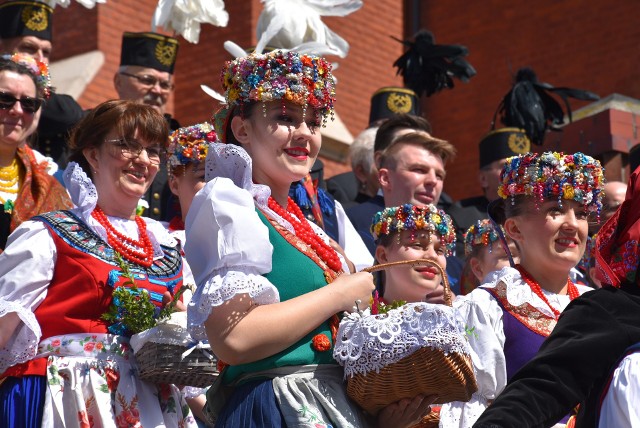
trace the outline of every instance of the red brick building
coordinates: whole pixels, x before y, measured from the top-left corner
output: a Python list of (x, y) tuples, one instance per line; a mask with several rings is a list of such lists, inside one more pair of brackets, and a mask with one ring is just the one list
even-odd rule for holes
[[(364, 0), (364, 7), (345, 18), (324, 18), (327, 25), (347, 40), (352, 47), (346, 59), (335, 58), (340, 68), (334, 73), (339, 78), (337, 113), (351, 135), (355, 136), (367, 125), (370, 95), (379, 87), (402, 84), (391, 64), (403, 51), (403, 46), (390, 37), (409, 38), (418, 28), (428, 28), (435, 34), (437, 43), (466, 45), (470, 50), (469, 60), (479, 73), (467, 84), (457, 83), (454, 90), (442, 92), (423, 101), (423, 110), (433, 127), (435, 136), (447, 139), (458, 147), (458, 158), (449, 166), (445, 190), (457, 199), (480, 193), (475, 179), (478, 164), (477, 143), (488, 130), (495, 110), (500, 100), (510, 87), (511, 77), (520, 66), (531, 66), (541, 79), (554, 85), (588, 89), (602, 96), (617, 93), (640, 99), (640, 28), (635, 21), (636, 0), (622, 0), (614, 2), (580, 0), (521, 2), (502, 0), (429, 2), (418, 0)], [(89, 11), (75, 2), (67, 9), (56, 7), (54, 15), (53, 83), (59, 86), (64, 76), (54, 74), (58, 70), (67, 70), (59, 74), (75, 74), (75, 95), (84, 108), (117, 96), (111, 80), (119, 64), (121, 34), (125, 31), (148, 31), (157, 0), (108, 0)], [(182, 40), (175, 73), (176, 90), (168, 109), (184, 126), (208, 119), (217, 105), (198, 86), (204, 83), (220, 91), (219, 74), (222, 63), (230, 57), (221, 46), (225, 40), (232, 40), (242, 46), (254, 46), (256, 22), (263, 7), (259, 0), (225, 1), (230, 23), (224, 28), (203, 25), (199, 43), (195, 45)], [(347, 144), (328, 143), (325, 159), (327, 177), (347, 169), (349, 165), (332, 160), (344, 160)], [(546, 145), (556, 149), (559, 136), (548, 137)], [(575, 109), (584, 104), (573, 102)], [(65, 63), (67, 68), (54, 68)]]

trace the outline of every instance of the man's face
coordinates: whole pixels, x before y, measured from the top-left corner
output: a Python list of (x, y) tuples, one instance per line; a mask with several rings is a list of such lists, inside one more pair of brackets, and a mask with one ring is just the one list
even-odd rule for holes
[(379, 170), (379, 179), (384, 195), (386, 207), (397, 206), (407, 203), (423, 206), (429, 204), (437, 204), (443, 189), (443, 183), (445, 175), (445, 168), (441, 158), (420, 145), (416, 144), (402, 144), (392, 155), (389, 164)]
[(114, 78), (114, 83), (120, 99), (132, 100), (153, 107), (160, 113), (164, 114), (167, 101), (173, 89), (172, 74), (160, 71), (154, 69), (137, 66), (127, 66), (124, 70), (117, 73)]
[(33, 36), (21, 36), (0, 40), (0, 51), (3, 53), (20, 53), (28, 55), (37, 60), (44, 62), (48, 65), (52, 49), (52, 45), (50, 41)]
[(485, 197), (490, 201), (498, 198), (498, 189), (500, 182), (500, 175), (506, 159), (501, 159), (495, 161), (488, 165), (487, 165), (480, 169), (478, 178), (481, 186), (484, 192)]

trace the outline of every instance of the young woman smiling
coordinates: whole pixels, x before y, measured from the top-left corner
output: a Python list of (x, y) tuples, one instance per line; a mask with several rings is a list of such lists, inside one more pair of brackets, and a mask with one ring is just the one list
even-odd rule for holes
[[(368, 302), (375, 285), (370, 273), (348, 274), (346, 260), (332, 248), (325, 233), (305, 218), (288, 194), (291, 183), (300, 180), (308, 173), (321, 147), (320, 126), (333, 113), (334, 83), (330, 64), (322, 58), (290, 52), (274, 51), (266, 54), (253, 54), (227, 62), (221, 75), (227, 103), (216, 115), (216, 132), (224, 144), (213, 144), (208, 151), (206, 173), (212, 179), (194, 198), (186, 220), (186, 255), (198, 287), (189, 308), (189, 323), (194, 337), (207, 337), (216, 355), (228, 365), (220, 376), (220, 384), (209, 389), (207, 411), (219, 427), (269, 427), (328, 426), (357, 427), (368, 425), (368, 421), (346, 396), (342, 370), (331, 356), (339, 314), (352, 310), (356, 302)], [(388, 407), (378, 420), (384, 426), (404, 426), (417, 422), (429, 409), (430, 400), (419, 398)], [(232, 389), (223, 404), (221, 389)]]
[(451, 403), (444, 406), (441, 415), (444, 426), (470, 427), (493, 399), (494, 400), (517, 371), (536, 354), (542, 343), (555, 327), (560, 314), (571, 301), (591, 288), (571, 283), (569, 271), (578, 264), (585, 250), (588, 228), (588, 217), (599, 217), (604, 180), (602, 167), (598, 161), (581, 153), (570, 155), (552, 152), (540, 154), (531, 153), (508, 159), (502, 172), (499, 194), (503, 201), (492, 212), (493, 217), (502, 217), (505, 232), (515, 243), (519, 252), (520, 264), (491, 273), (480, 287), (466, 296), (456, 299), (455, 305), (461, 312), (471, 333), (469, 337), (479, 389), (468, 403)]

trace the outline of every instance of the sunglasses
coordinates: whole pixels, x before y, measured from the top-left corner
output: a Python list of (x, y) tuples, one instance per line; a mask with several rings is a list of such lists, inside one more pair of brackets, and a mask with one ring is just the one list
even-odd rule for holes
[(0, 109), (4, 110), (8, 110), (12, 108), (16, 102), (19, 102), (23, 111), (32, 114), (37, 112), (43, 104), (43, 100), (38, 98), (24, 97), (19, 99), (10, 94), (4, 92), (0, 92)]
[(124, 72), (120, 72), (120, 74), (128, 77), (135, 78), (138, 82), (144, 86), (149, 87), (153, 87), (158, 83), (160, 87), (163, 91), (171, 91), (174, 87), (173, 83), (168, 80), (160, 80), (153, 76), (147, 75), (137, 75)]

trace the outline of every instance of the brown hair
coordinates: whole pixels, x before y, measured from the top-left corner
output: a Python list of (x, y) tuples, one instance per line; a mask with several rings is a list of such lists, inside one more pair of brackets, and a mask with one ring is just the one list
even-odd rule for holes
[(393, 162), (393, 156), (399, 149), (402, 145), (415, 145), (420, 146), (442, 159), (443, 164), (455, 157), (456, 151), (455, 147), (447, 141), (436, 138), (423, 131), (417, 131), (402, 135), (395, 139), (392, 143), (382, 154), (380, 160), (380, 166), (390, 168), (394, 167)]
[(397, 114), (383, 122), (378, 129), (374, 142), (374, 152), (380, 152), (385, 150), (390, 146), (393, 141), (393, 137), (398, 130), (409, 129), (431, 133), (432, 131), (430, 123), (424, 117), (407, 114)]
[(69, 161), (77, 162), (88, 175), (92, 177), (90, 166), (83, 153), (84, 148), (97, 148), (103, 145), (108, 134), (113, 130), (117, 131), (118, 136), (127, 139), (133, 139), (137, 132), (137, 137), (151, 143), (155, 143), (165, 149), (168, 144), (169, 131), (167, 122), (163, 115), (150, 106), (127, 100), (111, 100), (103, 103), (94, 108), (80, 121), (72, 132), (69, 143), (70, 151)]
[(228, 119), (226, 120), (224, 132), (225, 140), (227, 141), (222, 141), (223, 143), (236, 145), (241, 147), (241, 144), (236, 138), (231, 128), (231, 123), (234, 117), (239, 116), (244, 120), (251, 117), (257, 103), (255, 100), (250, 102), (244, 102), (233, 108), (229, 115)]

